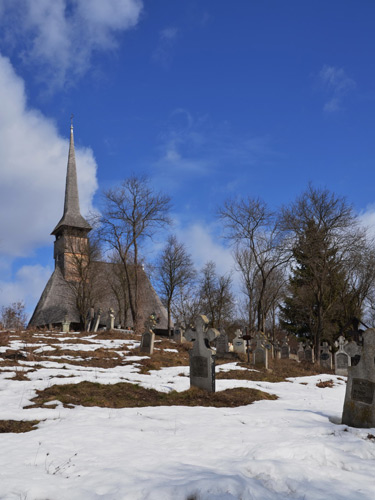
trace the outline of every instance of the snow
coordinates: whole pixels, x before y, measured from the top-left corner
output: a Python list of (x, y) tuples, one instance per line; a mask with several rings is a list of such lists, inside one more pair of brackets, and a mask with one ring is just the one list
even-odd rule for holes
[[(109, 384), (127, 381), (166, 392), (173, 390), (182, 391), (189, 387), (189, 370), (187, 366), (166, 368), (140, 375), (138, 362), (145, 356), (126, 356), (122, 361), (127, 363), (110, 369), (57, 363), (41, 343), (36, 345), (47, 359), (38, 362), (23, 361), (16, 367), (0, 366), (0, 420), (41, 420), (36, 430), (21, 434), (0, 434), (0, 499), (55, 500), (113, 500), (186, 500), (193, 497), (202, 500), (280, 500), (288, 499), (321, 500), (373, 500), (375, 496), (375, 440), (367, 438), (375, 429), (354, 429), (340, 424), (345, 391), (345, 380), (341, 377), (326, 375), (290, 379), (280, 383), (222, 379), (215, 381), (218, 392), (233, 387), (252, 387), (277, 395), (277, 401), (261, 401), (237, 408), (157, 407), (120, 409), (76, 407), (66, 409), (57, 400), (55, 408), (25, 408), (38, 390), (55, 384), (76, 383), (86, 380)], [(133, 340), (100, 341), (93, 339), (91, 344), (73, 344), (92, 348), (93, 352), (100, 346), (110, 349), (135, 345)], [(241, 369), (233, 362), (218, 366), (217, 370)], [(334, 380), (334, 387), (318, 388), (317, 381)], [(19, 371), (24, 371), (29, 380), (10, 380)]]

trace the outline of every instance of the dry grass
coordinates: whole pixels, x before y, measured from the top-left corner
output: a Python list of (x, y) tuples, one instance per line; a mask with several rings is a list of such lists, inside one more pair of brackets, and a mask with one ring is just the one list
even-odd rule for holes
[(218, 407), (236, 407), (250, 404), (259, 400), (274, 400), (278, 397), (258, 390), (245, 388), (235, 388), (215, 393), (211, 393), (195, 388), (182, 392), (173, 391), (167, 394), (151, 389), (146, 389), (137, 385), (123, 382), (111, 385), (87, 382), (76, 384), (58, 385), (50, 387), (42, 391), (37, 391), (37, 396), (32, 400), (34, 405), (26, 408), (43, 407), (46, 403), (56, 400), (62, 401), (63, 405), (69, 407), (73, 405), (92, 406), (116, 408), (160, 406), (195, 406)]
[(330, 388), (334, 387), (334, 382), (331, 378), (330, 380), (324, 381), (319, 381), (316, 385), (317, 387), (322, 388)]
[(35, 430), (40, 421), (36, 420), (32, 421), (26, 421), (4, 420), (0, 420), (0, 433), (22, 433), (31, 431)]

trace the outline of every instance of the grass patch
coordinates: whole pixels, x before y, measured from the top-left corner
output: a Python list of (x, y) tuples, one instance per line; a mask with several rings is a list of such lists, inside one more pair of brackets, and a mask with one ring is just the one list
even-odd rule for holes
[(32, 421), (27, 421), (5, 420), (0, 420), (0, 433), (22, 433), (30, 431), (35, 430), (40, 421), (36, 420)]
[(324, 381), (319, 381), (316, 385), (317, 387), (322, 388), (332, 388), (334, 386), (334, 382), (331, 378), (330, 380)]
[(37, 391), (37, 396), (32, 399), (34, 405), (25, 408), (42, 407), (50, 401), (59, 400), (65, 406), (71, 407), (71, 405), (93, 406), (115, 408), (127, 408), (157, 406), (194, 406), (217, 407), (236, 407), (250, 404), (260, 400), (276, 400), (276, 396), (255, 389), (243, 388), (235, 388), (214, 393), (210, 393), (193, 387), (187, 391), (164, 393), (151, 389), (146, 389), (140, 386), (124, 382), (110, 385), (88, 382), (82, 382), (78, 384), (58, 385), (52, 386), (42, 391)]

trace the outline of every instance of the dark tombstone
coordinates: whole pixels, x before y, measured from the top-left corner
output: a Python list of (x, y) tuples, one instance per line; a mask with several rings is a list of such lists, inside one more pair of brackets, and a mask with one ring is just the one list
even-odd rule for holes
[(201, 315), (196, 318), (196, 326), (195, 331), (189, 329), (185, 334), (185, 338), (189, 341), (194, 341), (193, 348), (189, 351), (190, 365), (190, 385), (203, 389), (209, 392), (215, 392), (215, 358), (209, 344), (211, 342), (220, 335), (219, 331), (215, 329), (207, 329), (208, 320), (206, 316)]
[(268, 353), (270, 346), (266, 341), (262, 334), (258, 333), (255, 337), (256, 341), (256, 346), (253, 352), (253, 365), (259, 367), (263, 367), (268, 369)]
[(364, 428), (370, 428), (375, 427), (375, 329), (367, 329), (363, 334), (363, 346), (360, 350), (360, 359), (357, 365), (348, 368), (348, 376), (343, 413), (342, 423), (353, 427)]
[(328, 369), (332, 369), (332, 357), (331, 348), (327, 342), (323, 342), (322, 347), (321, 345), (320, 360), (320, 367)]
[(361, 347), (355, 341), (351, 341), (344, 346), (344, 350), (350, 357), (350, 366), (355, 366), (359, 363), (360, 359)]
[(281, 359), (289, 359), (290, 355), (290, 347), (287, 340), (285, 340), (281, 347)]
[(142, 352), (149, 354), (153, 354), (154, 346), (155, 334), (151, 331), (147, 332), (144, 332), (142, 335), (140, 350)]

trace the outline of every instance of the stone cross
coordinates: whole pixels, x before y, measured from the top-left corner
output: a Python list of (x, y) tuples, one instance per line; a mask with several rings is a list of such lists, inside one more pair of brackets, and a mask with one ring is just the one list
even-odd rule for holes
[(290, 355), (290, 349), (287, 338), (285, 339), (281, 347), (281, 359), (289, 359)]
[(207, 329), (208, 320), (206, 316), (201, 315), (196, 318), (195, 327), (196, 325), (195, 331), (190, 329), (186, 331), (185, 338), (189, 341), (194, 341), (193, 348), (189, 351), (190, 365), (190, 385), (203, 389), (209, 392), (215, 392), (215, 359), (209, 343), (219, 336), (221, 334), (214, 328)]
[(367, 329), (363, 334), (363, 346), (360, 350), (360, 359), (357, 365), (352, 366), (348, 368), (348, 378), (343, 413), (342, 423), (353, 427), (364, 428), (370, 428), (375, 427), (375, 365), (374, 361), (375, 357), (375, 329)]
[(304, 346), (302, 342), (299, 342), (298, 346), (297, 355), (297, 359), (299, 363), (305, 359), (305, 351)]
[(348, 376), (348, 367), (351, 366), (351, 358), (349, 354), (343, 349), (347, 343), (344, 337), (340, 335), (339, 339), (335, 343), (335, 345), (338, 349), (334, 356), (335, 362), (335, 375)]
[(350, 341), (352, 342), (347, 343), (343, 348), (346, 353), (350, 356), (350, 365), (353, 366), (357, 365), (360, 359), (361, 351), (361, 347), (354, 341)]
[(66, 313), (64, 316), (64, 319), (62, 323), (62, 331), (65, 333), (69, 333), (70, 329), (70, 322), (68, 321), (68, 317)]
[(268, 370), (268, 351), (271, 347), (267, 341), (265, 344), (265, 337), (260, 333), (255, 334), (256, 346), (253, 352), (253, 365), (257, 366), (264, 367)]
[(114, 325), (115, 317), (114, 311), (111, 307), (108, 312), (107, 326), (107, 330), (110, 331), (114, 329)]
[(320, 367), (328, 369), (332, 369), (332, 359), (331, 348), (327, 342), (323, 342), (322, 347), (321, 345), (320, 360)]

